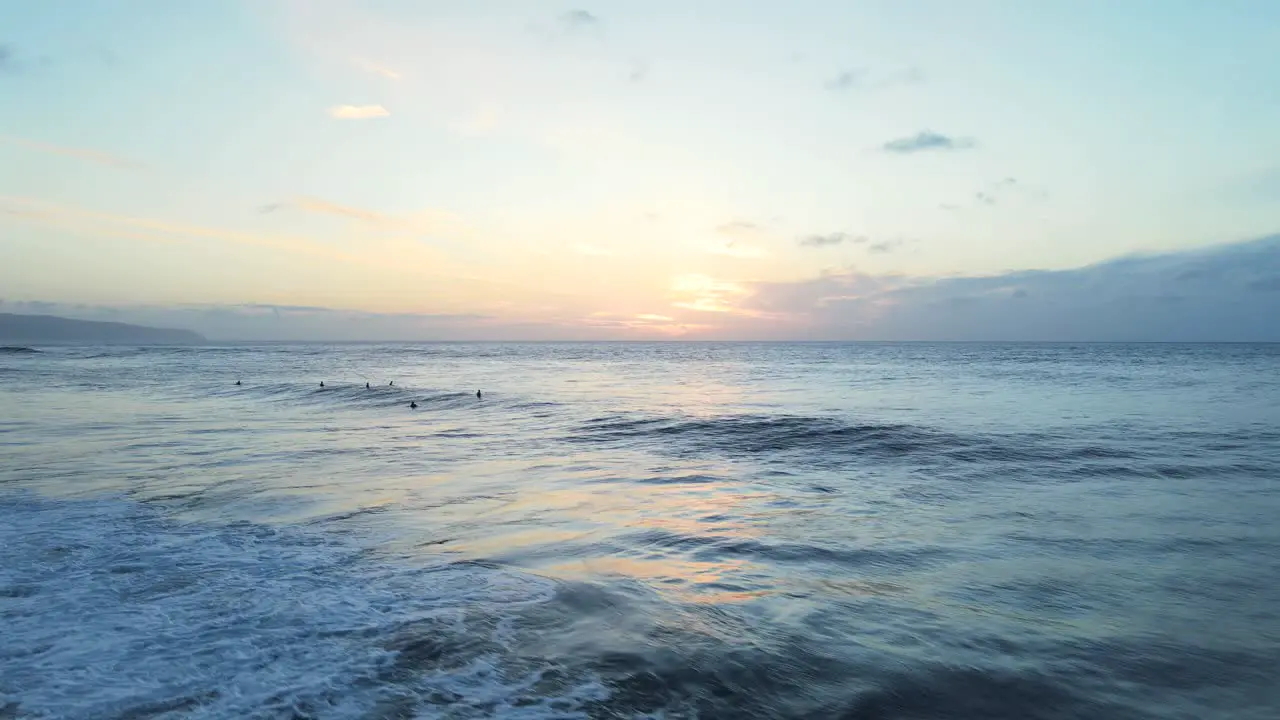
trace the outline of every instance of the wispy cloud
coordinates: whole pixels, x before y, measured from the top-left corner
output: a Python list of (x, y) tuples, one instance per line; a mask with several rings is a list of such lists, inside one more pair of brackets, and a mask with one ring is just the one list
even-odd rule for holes
[(926, 82), (927, 76), (921, 68), (913, 66), (886, 74), (878, 80), (878, 87), (889, 87), (899, 85), (917, 85)]
[(741, 259), (759, 259), (767, 256), (768, 252), (763, 248), (736, 239), (712, 245), (706, 249), (711, 254)]
[(802, 247), (815, 248), (831, 247), (844, 244), (859, 244), (868, 242), (869, 238), (862, 235), (855, 235), (843, 232), (834, 232), (825, 234), (814, 234), (801, 237), (798, 241), (798, 245)]
[(842, 70), (827, 80), (824, 84), (825, 89), (835, 92), (851, 91), (857, 89), (869, 89), (880, 90), (902, 85), (916, 85), (924, 82), (926, 77), (923, 71), (915, 66), (900, 70), (888, 72), (873, 71), (866, 68), (858, 68)]
[(0, 42), (0, 75), (16, 75), (35, 70), (43, 70), (53, 65), (54, 59), (49, 56), (42, 56), (32, 59), (23, 56), (18, 50), (16, 44), (9, 42)]
[(271, 202), (267, 205), (258, 206), (260, 213), (273, 213), (277, 210), (291, 208), (321, 215), (336, 215), (340, 218), (350, 218), (354, 220), (363, 220), (367, 223), (378, 223), (385, 222), (386, 218), (379, 213), (361, 208), (354, 208), (348, 205), (341, 205), (314, 197), (299, 197), (288, 202)]
[(15, 48), (9, 43), (0, 43), (0, 73), (10, 73), (17, 72), (19, 68)]
[(17, 196), (0, 196), (0, 208), (12, 215), (48, 226), (94, 236), (158, 242), (209, 240), (340, 260), (357, 260), (359, 256), (318, 245), (304, 238), (291, 236), (258, 234), (151, 218), (115, 214)]
[(599, 17), (584, 9), (572, 9), (562, 14), (560, 18), (561, 23), (567, 28), (572, 29), (589, 29), (596, 28), (600, 25), (600, 21)]
[(701, 329), (706, 326), (686, 324), (671, 316), (648, 313), (631, 314), (602, 311), (597, 311), (572, 323), (595, 329), (608, 329), (628, 331), (642, 336), (655, 334), (676, 337)]
[(338, 105), (330, 108), (328, 112), (331, 117), (338, 119), (365, 119), (387, 117), (391, 114), (386, 108), (381, 105), (364, 105), (360, 106), (348, 105)]
[(733, 237), (741, 237), (747, 235), (752, 235), (761, 231), (761, 227), (755, 223), (747, 221), (731, 221), (721, 224), (715, 228), (717, 233)]
[(861, 86), (865, 80), (868, 72), (865, 69), (843, 70), (827, 81), (824, 86), (829, 90), (836, 91), (840, 91), (849, 90)]
[(998, 198), (1009, 189), (1018, 185), (1017, 179), (1009, 176), (998, 181), (989, 184), (987, 188), (981, 191), (975, 192), (974, 198), (977, 202), (987, 205), (994, 205), (998, 203)]
[(443, 233), (451, 235), (464, 235), (470, 233), (470, 227), (464, 218), (445, 210), (431, 209), (418, 212), (408, 216), (395, 216), (369, 209), (337, 203), (314, 197), (305, 196), (290, 200), (264, 204), (257, 207), (259, 213), (270, 214), (285, 210), (293, 210), (318, 215), (348, 219), (378, 227), (381, 231), (419, 236)]
[(0, 142), (4, 142), (27, 149), (45, 153), (69, 157), (111, 167), (136, 170), (144, 168), (141, 164), (125, 158), (93, 149), (59, 145), (18, 137), (0, 135)]
[[(1031, 202), (1048, 200), (1049, 192), (1043, 186), (1027, 183), (1013, 177), (1006, 177), (987, 183), (982, 189), (974, 192), (969, 199), (973, 205), (984, 207), (993, 207), (1011, 201)], [(955, 202), (939, 204), (940, 209), (953, 211), (962, 209), (962, 204)]]
[(19, 51), (15, 43), (9, 42), (0, 42), (0, 75), (16, 75), (32, 71), (46, 70), (63, 61), (87, 61), (106, 66), (114, 65), (116, 61), (114, 53), (100, 46), (90, 46), (79, 51), (68, 52), (58, 57), (50, 55), (41, 55), (33, 57)]
[(906, 244), (907, 240), (904, 238), (893, 238), (885, 240), (877, 241), (867, 245), (867, 251), (876, 254), (885, 254), (893, 252)]
[(769, 254), (767, 250), (747, 241), (762, 237), (765, 233), (765, 228), (756, 223), (740, 220), (723, 223), (715, 228), (716, 233), (730, 239), (709, 245), (705, 250), (712, 254), (742, 259), (757, 259), (765, 257)]
[(402, 78), (401, 73), (390, 68), (360, 56), (354, 56), (350, 59), (354, 65), (370, 73), (378, 75), (391, 80), (398, 80)]
[(897, 154), (908, 154), (926, 151), (949, 151), (976, 148), (976, 141), (971, 139), (949, 136), (928, 130), (924, 130), (914, 135), (891, 140), (883, 144), (880, 148), (885, 152)]
[(672, 281), (671, 291), (674, 307), (702, 312), (725, 313), (745, 312), (735, 305), (735, 301), (750, 294), (749, 290), (737, 283), (719, 280), (702, 274), (691, 273), (675, 277)]

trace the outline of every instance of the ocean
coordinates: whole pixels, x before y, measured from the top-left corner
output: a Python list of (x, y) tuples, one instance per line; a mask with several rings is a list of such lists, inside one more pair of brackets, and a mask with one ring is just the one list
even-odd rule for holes
[(1280, 345), (603, 343), (599, 344), (270, 345), (156, 348), (51, 348), (0, 352), (0, 718), (697, 718), (1274, 720), (1280, 716)]

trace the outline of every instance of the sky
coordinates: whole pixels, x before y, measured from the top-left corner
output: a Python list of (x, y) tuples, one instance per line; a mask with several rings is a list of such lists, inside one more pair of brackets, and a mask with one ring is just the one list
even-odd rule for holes
[(226, 340), (669, 339), (1280, 340), (1280, 163), (1280, 4), (1266, 0), (966, 0), (730, 2), (726, 0), (637, 1), (451, 0), (8, 0), (0, 5), (0, 312), (35, 312), (183, 327)]

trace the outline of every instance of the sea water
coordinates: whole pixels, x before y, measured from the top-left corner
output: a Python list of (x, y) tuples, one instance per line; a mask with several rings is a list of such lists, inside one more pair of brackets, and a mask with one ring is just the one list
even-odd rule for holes
[(48, 348), (0, 353), (0, 718), (685, 718), (1266, 719), (1280, 718), (1280, 345), (740, 344), (598, 344), (273, 345), (171, 348)]

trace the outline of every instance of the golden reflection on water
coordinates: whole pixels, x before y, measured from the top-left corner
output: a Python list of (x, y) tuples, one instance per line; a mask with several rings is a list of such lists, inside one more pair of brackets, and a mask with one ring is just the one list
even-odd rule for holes
[(643, 582), (661, 594), (669, 594), (680, 601), (704, 604), (722, 604), (746, 601), (773, 593), (766, 589), (730, 589), (722, 586), (736, 584), (742, 575), (749, 572), (754, 564), (741, 560), (731, 560), (712, 562), (698, 561), (672, 556), (651, 556), (645, 557), (602, 556), (563, 562), (540, 567), (539, 571), (544, 574), (566, 580), (586, 581), (595, 578), (626, 578)]
[[(745, 492), (721, 470), (702, 468), (696, 473), (687, 468), (647, 484), (626, 478), (626, 468), (583, 463), (572, 487), (534, 487), (511, 496), (484, 514), (484, 522), (450, 543), (449, 550), (467, 557), (511, 559), (519, 567), (560, 579), (580, 581), (604, 577), (633, 579), (690, 603), (738, 603), (772, 593), (751, 579), (768, 577), (768, 569), (747, 559), (705, 560), (693, 557), (699, 548), (682, 543), (689, 538), (715, 538), (717, 542), (730, 543), (759, 537), (759, 529), (749, 522), (753, 505), (771, 496), (764, 492)], [(479, 475), (489, 476), (513, 469), (500, 461)], [(474, 485), (478, 474), (468, 468), (469, 481)], [(640, 533), (657, 532), (647, 544)]]

